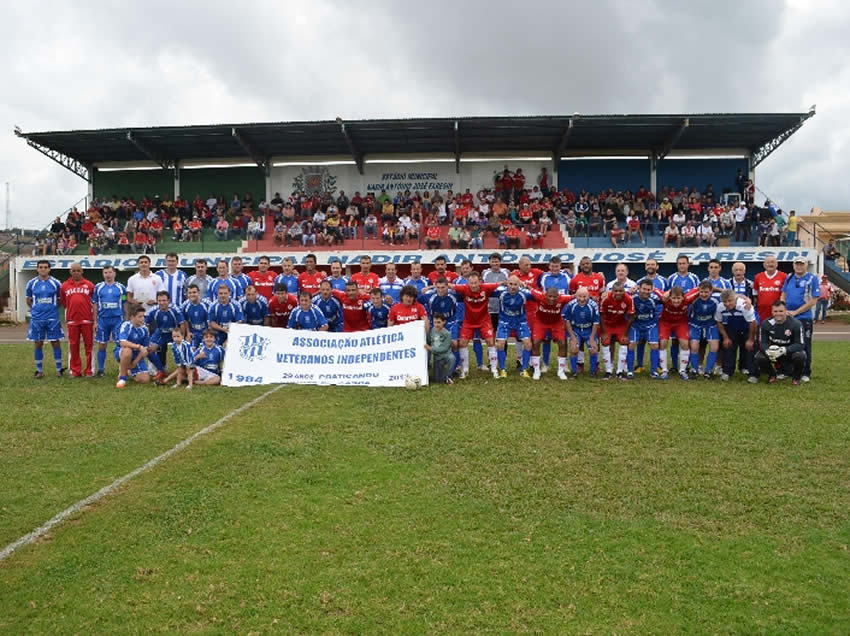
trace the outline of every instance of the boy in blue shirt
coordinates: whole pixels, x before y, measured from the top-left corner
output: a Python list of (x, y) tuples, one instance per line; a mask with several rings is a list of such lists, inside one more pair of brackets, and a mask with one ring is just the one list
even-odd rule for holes
[(171, 333), (172, 341), (172, 353), (177, 366), (175, 370), (165, 378), (156, 382), (157, 385), (165, 385), (173, 379), (177, 380), (172, 388), (179, 388), (182, 384), (184, 377), (187, 381), (186, 389), (190, 391), (193, 387), (194, 373), (194, 352), (189, 342), (184, 339), (182, 330), (178, 328), (174, 328)]
[(370, 293), (370, 300), (366, 305), (369, 316), (370, 326), (371, 329), (377, 329), (387, 327), (388, 323), (388, 318), (390, 307), (383, 303), (383, 289), (373, 289)]
[(216, 343), (217, 335), (212, 329), (208, 329), (203, 335), (203, 344), (196, 351), (193, 359), (198, 376), (197, 385), (218, 385), (221, 381), (221, 368), (224, 358), (224, 348)]

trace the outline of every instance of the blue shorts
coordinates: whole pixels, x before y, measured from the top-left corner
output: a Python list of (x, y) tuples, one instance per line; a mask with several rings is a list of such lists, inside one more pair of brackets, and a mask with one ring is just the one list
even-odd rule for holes
[(573, 329), (573, 333), (576, 341), (579, 347), (592, 344), (596, 340), (595, 338), (591, 339), (591, 330), (587, 330)]
[(496, 334), (496, 340), (506, 340), (509, 338), (511, 331), (515, 331), (517, 340), (521, 340), (532, 337), (531, 336), (529, 325), (525, 322), (508, 322), (500, 320), (497, 327)]
[[(137, 365), (129, 370), (129, 375), (134, 376), (140, 373), (147, 373), (149, 372), (147, 364), (147, 361), (144, 357)], [(119, 361), (119, 352), (121, 348), (120, 346), (116, 346), (114, 350), (114, 357), (116, 361)]]
[(117, 343), (117, 331), (123, 321), (123, 317), (118, 317), (98, 318), (95, 336), (95, 342), (100, 343), (108, 343), (111, 339)]
[(452, 340), (458, 340), (460, 335), (460, 331), (461, 323), (457, 320), (446, 324), (445, 328), (450, 332)]
[(639, 343), (642, 339), (649, 343), (659, 343), (659, 333), (658, 324), (647, 326), (631, 326), (629, 332), (629, 342)]
[(35, 342), (46, 341), (56, 341), (64, 339), (64, 334), (62, 330), (60, 321), (57, 319), (35, 319), (31, 320), (26, 340)]
[(690, 340), (719, 340), (719, 332), (716, 325), (702, 326), (689, 325), (689, 336)]
[(150, 337), (151, 344), (156, 344), (161, 352), (166, 349), (168, 344), (172, 342), (172, 337), (170, 332), (167, 334), (157, 331)]

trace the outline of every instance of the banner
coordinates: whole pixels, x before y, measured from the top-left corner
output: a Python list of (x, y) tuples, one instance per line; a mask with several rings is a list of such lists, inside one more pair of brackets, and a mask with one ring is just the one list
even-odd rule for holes
[[(642, 263), (652, 258), (661, 263), (675, 263), (679, 255), (687, 255), (693, 265), (704, 263), (715, 257), (722, 263), (743, 262), (762, 262), (769, 256), (775, 256), (779, 262), (788, 262), (799, 256), (805, 257), (810, 264), (817, 264), (819, 251), (808, 248), (789, 247), (771, 248), (734, 246), (732, 247), (663, 249), (659, 248), (584, 248), (499, 250), (504, 265), (516, 263), (522, 256), (526, 256), (535, 264), (546, 264), (552, 256), (559, 256), (563, 262), (576, 262), (587, 255), (594, 263)], [(468, 258), (474, 265), (487, 265), (491, 250), (389, 250), (377, 249), (372, 250), (330, 251), (324, 250), (239, 254), (245, 267), (255, 267), (261, 256), (268, 256), (272, 267), (280, 266), (285, 257), (291, 257), (296, 265), (302, 265), (307, 254), (314, 253), (320, 266), (336, 261), (345, 266), (354, 266), (358, 270), (360, 256), (369, 255), (374, 265), (419, 263), (430, 264), (439, 256), (445, 257), (450, 264), (457, 264)], [(74, 262), (79, 262), (83, 269), (101, 269), (108, 264), (119, 270), (135, 270), (138, 265), (138, 255), (111, 255), (107, 256), (47, 256), (52, 268), (67, 269)], [(213, 273), (218, 260), (230, 261), (234, 254), (210, 253), (182, 253), (179, 258), (179, 267), (191, 270), (196, 259), (204, 257)], [(39, 257), (17, 257), (16, 271), (35, 270)], [(165, 268), (165, 255), (151, 255), (151, 267), (155, 270)]]
[(423, 385), (428, 384), (427, 353), (425, 349), (425, 333), (421, 320), (387, 328), (361, 332), (338, 333), (276, 328), (231, 323), (222, 375), (222, 384), (226, 386), (244, 386), (283, 383), (326, 385), (353, 385), (403, 387), (407, 375), (419, 377)]

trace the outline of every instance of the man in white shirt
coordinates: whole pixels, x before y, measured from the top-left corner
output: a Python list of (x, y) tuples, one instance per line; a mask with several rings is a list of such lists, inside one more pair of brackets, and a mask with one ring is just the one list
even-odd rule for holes
[(750, 230), (749, 223), (746, 222), (748, 210), (745, 204), (741, 203), (734, 209), (735, 229), (735, 240), (738, 241), (745, 240), (749, 240), (750, 234)]
[(709, 247), (714, 246), (716, 241), (714, 232), (709, 221), (706, 219), (698, 228), (697, 232), (700, 246), (704, 244)]
[(141, 255), (138, 259), (138, 272), (129, 278), (127, 285), (127, 299), (128, 303), (139, 303), (144, 307), (146, 314), (150, 313), (157, 307), (156, 294), (160, 291), (168, 291), (165, 287), (162, 278), (152, 273), (150, 267), (151, 261), (147, 255)]

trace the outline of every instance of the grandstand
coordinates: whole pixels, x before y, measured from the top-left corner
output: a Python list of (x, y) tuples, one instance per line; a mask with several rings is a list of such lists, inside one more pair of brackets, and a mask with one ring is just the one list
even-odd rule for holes
[[(447, 197), (454, 195), (465, 217), (483, 201), (486, 216), (494, 216), (497, 198), (506, 198), (509, 208), (503, 212), (520, 234), (511, 246), (526, 253), (563, 254), (570, 250), (663, 250), (667, 211), (662, 206), (664, 194), (695, 224), (716, 205), (734, 207), (741, 197), (751, 203), (745, 222), (747, 232), (727, 234), (719, 230), (717, 207), (711, 241), (677, 241), (667, 247), (707, 250), (782, 246), (782, 237), (766, 237), (754, 190), (755, 168), (814, 115), (814, 110), (802, 113), (766, 114), (604, 115), (440, 118), (262, 123), (36, 132), (15, 131), (27, 144), (86, 181), (88, 195), (71, 210), (74, 228), (65, 212), (59, 226), (46, 228), (28, 255), (127, 255), (144, 251), (219, 254), (289, 254), (314, 250), (328, 259), (339, 253), (425, 252), (428, 226), (435, 225), (440, 250), (451, 255), (469, 250), (465, 241), (453, 243), (449, 234), (456, 210)], [(283, 218), (285, 229), (311, 221), (314, 213), (352, 199), (356, 193), (373, 203), (378, 220), (375, 237), (365, 237), (363, 227), (370, 205), (358, 204), (357, 237), (339, 237), (328, 245), (274, 240), (276, 217), (290, 199), (296, 209), (294, 218)], [(603, 219), (598, 228), (590, 221), (596, 206), (604, 218), (609, 209), (623, 231), (630, 212), (639, 218), (639, 231), (613, 241), (609, 224)], [(395, 226), (406, 212), (421, 224), (417, 236), (397, 241), (381, 240), (385, 225)], [(473, 249), (481, 253), (506, 248), (484, 222), (470, 233), (482, 237)], [(148, 226), (140, 230), (147, 242), (136, 241), (140, 216), (149, 218), (159, 216), (165, 226), (153, 242)], [(197, 215), (202, 224), (190, 241), (169, 226), (178, 216), (185, 226)], [(583, 191), (587, 194), (586, 226), (571, 224), (569, 210), (577, 205)], [(539, 218), (544, 207), (553, 225), (537, 239), (529, 222)], [(429, 220), (429, 200), (444, 199), (446, 218)], [(392, 214), (383, 215), (379, 203), (383, 193), (392, 203)], [(61, 245), (57, 228), (74, 236), (76, 244)], [(225, 237), (214, 230), (222, 217), (230, 226)], [(81, 227), (92, 220), (97, 242)], [(532, 216), (523, 216), (522, 203), (535, 207)], [(247, 236), (248, 222), (259, 223), (260, 229)], [(130, 245), (118, 246), (123, 231)], [(674, 260), (674, 250), (658, 260)], [(338, 209), (343, 225), (347, 211)]]

